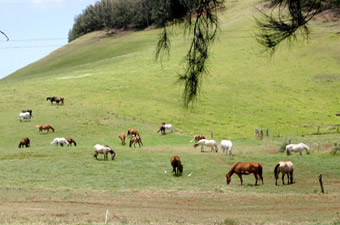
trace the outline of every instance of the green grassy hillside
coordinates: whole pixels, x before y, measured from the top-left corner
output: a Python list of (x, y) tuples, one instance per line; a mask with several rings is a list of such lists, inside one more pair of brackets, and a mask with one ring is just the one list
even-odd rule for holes
[[(253, 16), (257, 13), (253, 5), (249, 3), (232, 6), (221, 18), (221, 28), (218, 39), (212, 49), (209, 65), (210, 74), (204, 79), (201, 96), (193, 109), (185, 110), (181, 103), (182, 87), (176, 83), (177, 73), (181, 71), (183, 57), (188, 47), (187, 42), (177, 27), (173, 29), (171, 59), (162, 66), (153, 59), (157, 38), (158, 30), (143, 31), (109, 36), (104, 32), (91, 33), (59, 49), (43, 59), (16, 72), (0, 82), (1, 89), (8, 93), (15, 88), (17, 95), (28, 93), (32, 100), (42, 102), (46, 96), (53, 95), (65, 96), (67, 104), (74, 104), (72, 110), (84, 108), (78, 105), (82, 103), (97, 113), (96, 104), (100, 104), (101, 112), (108, 111), (124, 118), (156, 126), (162, 121), (173, 124), (176, 129), (187, 134), (214, 132), (216, 136), (223, 138), (246, 138), (253, 137), (255, 128), (269, 128), (273, 134), (292, 135), (309, 134), (315, 132), (317, 125), (329, 126), (340, 123), (334, 114), (339, 111), (340, 96), (336, 90), (339, 86), (340, 36), (336, 34), (339, 24), (322, 24), (320, 20), (314, 23), (310, 40), (293, 42), (290, 46), (284, 43), (273, 58), (259, 54), (261, 50), (253, 35), (255, 31)], [(22, 108), (22, 102), (17, 107)]]
[[(340, 123), (340, 118), (334, 115), (340, 112), (340, 48), (339, 23), (323, 23), (321, 19), (314, 21), (310, 41), (299, 41), (282, 45), (273, 58), (261, 55), (261, 49), (255, 41), (253, 17), (257, 12), (253, 1), (230, 3), (221, 16), (221, 29), (212, 50), (208, 66), (210, 74), (205, 77), (200, 98), (193, 108), (184, 109), (181, 99), (182, 87), (175, 83), (189, 43), (178, 27), (173, 28), (171, 58), (161, 66), (154, 58), (155, 49), (159, 30), (151, 30), (110, 35), (103, 31), (88, 34), (55, 51), (48, 56), (22, 69), (0, 81), (0, 217), (0, 224), (102, 224), (105, 213), (109, 208), (109, 224), (234, 224), (231, 222), (263, 224), (339, 223), (339, 212), (340, 165), (339, 154), (332, 156), (328, 153), (335, 142), (340, 142), (338, 130), (328, 128)], [(238, 177), (234, 175), (230, 186), (225, 185), (225, 173), (237, 161), (258, 161), (263, 164), (265, 184), (254, 187), (253, 175), (244, 178), (245, 185), (241, 188)], [(234, 157), (209, 152), (202, 153), (189, 142), (194, 134), (201, 133), (209, 137), (212, 130), (217, 141), (223, 138), (232, 139), (234, 146)], [(295, 165), (295, 185), (274, 187), (273, 168), (279, 160), (291, 160)], [(295, 142), (303, 141), (312, 147), (312, 154), (287, 156), (278, 152), (280, 145), (288, 135)], [(142, 149), (120, 145), (118, 135), (133, 127), (140, 131), (144, 144)], [(116, 160), (106, 162), (93, 159), (93, 146), (98, 143), (110, 145), (117, 153)], [(171, 155), (179, 155), (184, 165), (183, 176), (176, 177), (171, 174), (170, 159)], [(78, 143), (77, 147), (57, 147), (49, 144), (56, 137), (73, 137)], [(173, 124), (175, 132), (164, 136), (156, 133), (162, 121)], [(33, 109), (33, 117), (30, 122), (19, 122), (18, 114), (23, 109)], [(52, 105), (46, 101), (46, 96), (63, 96), (66, 103), (62, 106)], [(269, 128), (269, 136), (260, 141), (254, 137), (254, 128)], [(55, 133), (39, 133), (36, 125), (50, 123), (56, 129)], [(326, 195), (319, 195), (318, 173), (324, 174)], [(18, 144), (23, 137), (31, 138), (31, 148), (19, 149)], [(310, 135), (316, 132), (319, 124), (323, 135)]]

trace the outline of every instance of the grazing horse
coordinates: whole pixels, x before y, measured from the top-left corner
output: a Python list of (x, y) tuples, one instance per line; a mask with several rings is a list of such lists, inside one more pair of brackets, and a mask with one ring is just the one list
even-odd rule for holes
[(211, 140), (204, 139), (200, 140), (195, 144), (192, 146), (195, 148), (200, 145), (201, 145), (201, 152), (204, 152), (204, 146), (211, 147), (211, 151), (214, 151), (214, 149), (216, 153), (218, 152), (218, 148), (217, 144), (215, 140)]
[(26, 109), (28, 110), (22, 110), (22, 113), (29, 112), (31, 116), (32, 117), (33, 117), (32, 112), (32, 110), (30, 109)]
[(181, 163), (180, 157), (178, 156), (172, 156), (171, 160), (171, 164), (173, 168), (173, 171), (171, 172), (175, 172), (175, 175), (179, 173), (182, 173), (183, 171), (183, 165)]
[(53, 105), (54, 100), (59, 106), (60, 101), (63, 106), (64, 102), (64, 98), (62, 97), (57, 97), (53, 96), (55, 97), (48, 97), (47, 96), (46, 101), (50, 100), (51, 104)]
[(229, 140), (222, 140), (221, 143), (221, 147), (222, 149), (224, 154), (228, 154), (227, 153), (229, 150), (229, 155), (232, 156), (232, 142)]
[(63, 146), (65, 143), (68, 147), (70, 145), (68, 141), (64, 138), (56, 138), (49, 144), (56, 144), (58, 146), (59, 143), (63, 148)]
[(127, 136), (131, 135), (140, 136), (139, 132), (135, 129), (131, 128), (130, 128), (127, 133)]
[(65, 138), (67, 141), (67, 143), (68, 141), (71, 147), (73, 142), (74, 146), (77, 146), (77, 144), (74, 139), (70, 138)]
[(166, 133), (166, 129), (164, 125), (162, 124), (157, 132), (157, 133), (161, 132), (162, 135), (165, 135)]
[(290, 144), (286, 146), (287, 155), (291, 155), (291, 152), (299, 152), (300, 155), (302, 155), (302, 151), (305, 150), (306, 150), (307, 154), (310, 154), (310, 149), (307, 145), (303, 143), (298, 143), (300, 144)]
[(24, 146), (26, 147), (30, 147), (30, 140), (27, 136), (26, 138), (23, 138), (20, 142), (18, 146), (20, 148)]
[(116, 155), (116, 154), (113, 150), (113, 149), (106, 145), (104, 145), (96, 144), (94, 147), (94, 156), (97, 160), (97, 155), (100, 154), (104, 154), (104, 160), (107, 160), (108, 158), (108, 153), (112, 154), (111, 155), (111, 159), (114, 160), (114, 159)]
[(126, 135), (123, 133), (122, 133), (118, 136), (121, 141), (122, 145), (126, 145), (125, 144)]
[(32, 114), (31, 116), (30, 112), (24, 112), (23, 114), (23, 112), (19, 114), (19, 118), (21, 123), (24, 119), (26, 119), (30, 120), (32, 118)]
[(131, 147), (133, 143), (134, 147), (135, 147), (135, 144), (138, 143), (139, 147), (143, 146), (143, 144), (140, 136), (136, 136), (134, 134), (130, 140), (129, 147)]
[(48, 124), (43, 124), (45, 125), (38, 125), (35, 127), (39, 128), (39, 132), (42, 132), (43, 130), (47, 130), (48, 133), (50, 129), (54, 132), (55, 130), (52, 126)]
[(196, 144), (199, 140), (206, 139), (204, 135), (200, 134), (196, 134), (198, 135), (194, 135), (194, 137), (190, 142), (196, 141), (195, 142)]
[(282, 182), (284, 186), (285, 182), (284, 184), (284, 178), (285, 174), (287, 174), (288, 180), (288, 184), (292, 184), (293, 182), (293, 178), (294, 166), (292, 162), (290, 161), (281, 161), (275, 166), (274, 170), (274, 174), (276, 181), (275, 180), (275, 185), (277, 185), (277, 181), (280, 171), (282, 174)]
[(248, 162), (244, 163), (240, 162), (236, 162), (226, 175), (226, 183), (229, 184), (231, 180), (231, 176), (235, 173), (239, 176), (241, 183), (242, 186), (243, 184), (242, 174), (243, 175), (248, 175), (251, 173), (253, 173), (255, 177), (256, 180), (255, 185), (257, 185), (258, 177), (262, 180), (262, 185), (263, 183), (262, 171), (262, 167), (261, 163), (257, 162)]

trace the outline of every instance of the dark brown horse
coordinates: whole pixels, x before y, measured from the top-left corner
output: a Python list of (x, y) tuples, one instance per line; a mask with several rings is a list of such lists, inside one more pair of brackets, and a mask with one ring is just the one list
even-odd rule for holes
[(55, 97), (48, 97), (47, 96), (46, 101), (49, 100), (50, 100), (50, 101), (53, 106), (53, 102), (55, 102), (59, 105), (60, 102), (62, 106), (64, 103), (64, 98), (62, 97), (57, 97), (53, 96)]
[(242, 174), (243, 175), (248, 175), (252, 173), (254, 174), (256, 180), (255, 185), (257, 185), (258, 177), (262, 180), (262, 185), (263, 183), (262, 171), (262, 167), (261, 163), (257, 162), (248, 162), (244, 163), (240, 162), (236, 162), (226, 175), (226, 183), (229, 184), (231, 180), (231, 176), (235, 173), (239, 176), (241, 183), (242, 186), (243, 184)]
[(23, 138), (20, 142), (18, 146), (20, 148), (24, 146), (26, 147), (30, 147), (30, 140), (27, 136), (26, 138)]
[(136, 129), (130, 128), (127, 133), (127, 136), (132, 135), (139, 136), (140, 138), (140, 135), (138, 131)]
[(173, 171), (171, 171), (176, 173), (174, 174), (182, 173), (183, 171), (183, 165), (181, 163), (180, 157), (178, 156), (172, 156), (171, 160), (171, 164), (173, 168)]
[(162, 124), (157, 132), (157, 133), (161, 132), (162, 135), (165, 135), (166, 134), (165, 130), (166, 132), (165, 124), (162, 123)]
[(122, 133), (118, 136), (121, 141), (122, 145), (126, 145), (125, 144), (126, 135), (123, 133)]
[(73, 142), (74, 146), (77, 146), (77, 144), (74, 139), (70, 138), (65, 138), (67, 141), (67, 143), (68, 141), (71, 147)]
[(200, 134), (196, 134), (195, 136), (194, 134), (194, 138), (189, 142), (195, 141), (196, 143), (200, 140), (202, 139), (206, 139), (204, 135)]
[(50, 129), (54, 132), (55, 130), (52, 126), (48, 124), (43, 124), (45, 125), (38, 125), (35, 127), (39, 128), (39, 132), (42, 132), (43, 130), (47, 130), (48, 133)]
[(140, 136), (136, 136), (134, 134), (130, 140), (129, 147), (131, 147), (133, 143), (134, 147), (135, 147), (135, 144), (138, 143), (139, 147), (143, 146), (143, 144)]

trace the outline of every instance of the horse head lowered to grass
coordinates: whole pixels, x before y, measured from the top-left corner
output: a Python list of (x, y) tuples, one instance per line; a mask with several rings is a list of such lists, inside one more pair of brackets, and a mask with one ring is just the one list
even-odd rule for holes
[(257, 185), (258, 178), (262, 180), (262, 184), (264, 183), (263, 180), (262, 173), (263, 171), (261, 163), (257, 162), (244, 162), (246, 163), (240, 162), (236, 162), (226, 175), (226, 183), (229, 184), (231, 180), (231, 176), (235, 173), (239, 176), (241, 183), (242, 186), (243, 184), (242, 174), (243, 175), (248, 175), (252, 173), (254, 174), (256, 180), (255, 185)]

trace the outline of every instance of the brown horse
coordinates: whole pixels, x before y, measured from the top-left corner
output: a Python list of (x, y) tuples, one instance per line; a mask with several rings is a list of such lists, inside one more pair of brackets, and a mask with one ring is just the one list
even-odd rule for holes
[(197, 134), (193, 136), (195, 137), (189, 142), (195, 141), (196, 144), (199, 140), (203, 139), (206, 139), (204, 135), (200, 134)]
[(127, 133), (127, 136), (132, 135), (139, 136), (140, 138), (140, 135), (138, 131), (136, 129), (130, 128)]
[(133, 143), (135, 148), (135, 144), (138, 143), (139, 147), (143, 146), (143, 144), (140, 136), (135, 136), (134, 134), (130, 140), (129, 147), (133, 146), (132, 145)]
[(30, 140), (27, 136), (26, 138), (23, 138), (20, 142), (18, 146), (20, 148), (24, 146), (26, 147), (30, 147)]
[(123, 133), (122, 133), (118, 136), (121, 141), (122, 145), (126, 145), (125, 144), (126, 135)]
[(50, 128), (54, 133), (55, 130), (52, 126), (48, 124), (43, 124), (45, 125), (38, 125), (35, 127), (39, 128), (39, 132), (42, 132), (43, 130), (47, 130), (48, 133)]
[(231, 180), (231, 176), (235, 173), (239, 176), (241, 183), (242, 186), (243, 184), (242, 174), (243, 175), (248, 175), (251, 173), (253, 173), (255, 177), (256, 180), (255, 185), (257, 185), (258, 177), (262, 180), (262, 185), (263, 183), (262, 171), (262, 167), (261, 163), (257, 162), (248, 162), (244, 163), (240, 162), (236, 162), (226, 175), (226, 183), (229, 184)]
[(57, 97), (53, 96), (55, 97), (48, 97), (47, 96), (46, 101), (49, 100), (50, 100), (50, 101), (53, 106), (53, 102), (55, 101), (59, 106), (60, 101), (63, 106), (64, 102), (64, 98), (62, 97)]
[(178, 156), (172, 156), (171, 160), (171, 164), (173, 168), (173, 171), (171, 172), (175, 172), (175, 175), (179, 173), (182, 173), (183, 171), (183, 165), (181, 163), (180, 157)]
[(68, 143), (69, 141), (69, 143), (71, 147), (73, 142), (74, 146), (77, 146), (77, 144), (74, 139), (70, 138), (65, 138)]

